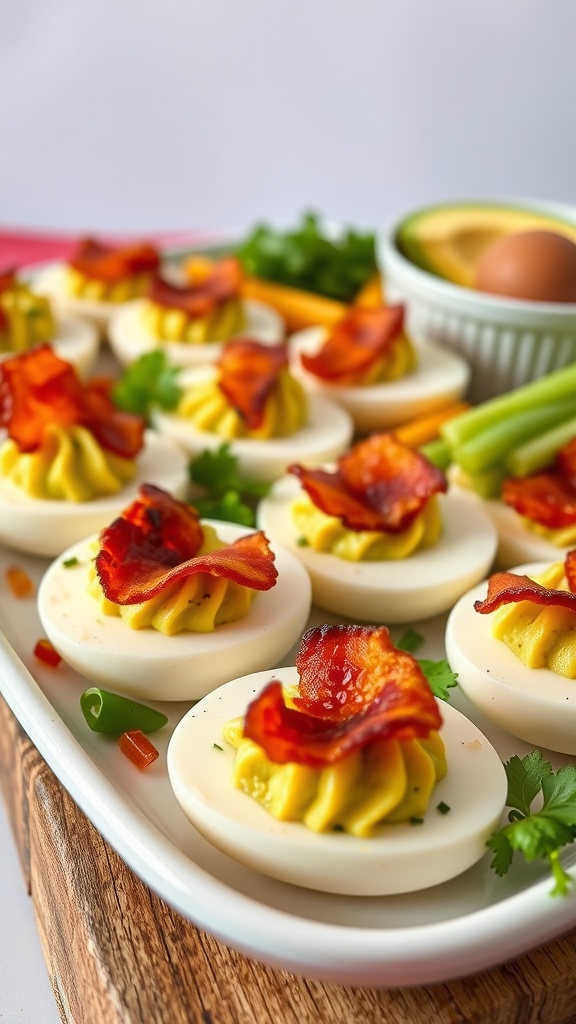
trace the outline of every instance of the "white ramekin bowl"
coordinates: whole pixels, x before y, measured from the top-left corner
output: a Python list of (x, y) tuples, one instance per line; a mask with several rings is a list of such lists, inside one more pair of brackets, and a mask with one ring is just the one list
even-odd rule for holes
[[(381, 233), (377, 242), (378, 263), (384, 279), (387, 303), (405, 303), (408, 329), (415, 340), (430, 340), (460, 352), (469, 362), (472, 373), (468, 398), (474, 402), (482, 401), (576, 361), (576, 303), (549, 303), (510, 299), (483, 293), (451, 283), (415, 265), (399, 251), (396, 240), (399, 224), (407, 219), (408, 213), (391, 230)], [(576, 208), (566, 205), (528, 200), (492, 200), (493, 204), (556, 216), (576, 226)]]

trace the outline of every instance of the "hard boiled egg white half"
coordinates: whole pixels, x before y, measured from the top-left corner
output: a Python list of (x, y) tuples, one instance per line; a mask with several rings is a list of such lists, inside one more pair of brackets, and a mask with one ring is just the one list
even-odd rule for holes
[[(445, 644), (447, 657), (453, 671), (457, 672), (459, 684), (471, 702), (479, 708), (494, 722), (512, 735), (528, 743), (554, 751), (576, 755), (576, 682), (545, 668), (536, 669), (525, 666), (506, 644), (492, 635), (493, 614), (482, 614), (474, 611), (474, 601), (486, 598), (487, 586), (485, 582), (476, 586), (460, 598), (448, 618)], [(532, 563), (516, 567), (512, 571), (534, 577), (544, 572), (551, 563)]]
[(357, 431), (364, 432), (393, 428), (413, 418), (430, 413), (452, 400), (457, 400), (464, 395), (470, 381), (470, 368), (463, 358), (447, 349), (430, 344), (416, 346), (417, 366), (412, 372), (397, 380), (377, 383), (366, 386), (344, 386), (324, 381), (303, 368), (299, 357), (301, 353), (313, 355), (322, 347), (327, 332), (321, 327), (314, 327), (292, 334), (289, 341), (292, 358), (292, 371), (304, 384), (309, 391), (316, 392), (340, 404), (351, 416)]
[[(219, 342), (191, 343), (161, 340), (150, 333), (146, 328), (142, 315), (146, 300), (135, 300), (114, 311), (108, 326), (108, 336), (112, 350), (121, 364), (128, 366), (143, 355), (159, 348), (164, 352), (170, 365), (178, 367), (188, 367), (217, 362), (226, 344)], [(270, 307), (262, 303), (245, 299), (243, 303), (246, 319), (245, 327), (233, 337), (246, 337), (268, 344), (276, 344), (284, 338), (284, 324), (280, 315)]]
[[(214, 632), (202, 633), (182, 632), (169, 637), (153, 628), (132, 630), (122, 618), (103, 614), (96, 599), (87, 592), (93, 537), (70, 548), (48, 568), (41, 582), (38, 594), (38, 610), (45, 633), (66, 663), (95, 683), (135, 698), (168, 701), (197, 700), (238, 672), (250, 672), (281, 660), (299, 639), (308, 619), (311, 600), (310, 582), (304, 569), (289, 552), (275, 548), (278, 577), (274, 587), (255, 596), (246, 618), (217, 627)], [(221, 522), (210, 522), (222, 539), (229, 543), (250, 532), (245, 527)], [(70, 559), (77, 559), (77, 564), (65, 566)]]
[[(348, 414), (336, 404), (318, 395), (309, 395), (308, 400), (308, 419), (306, 424), (291, 436), (263, 440), (248, 438), (238, 438), (230, 440), (230, 449), (238, 460), (238, 472), (248, 478), (261, 481), (274, 481), (284, 474), (287, 466), (294, 461), (316, 466), (341, 454), (350, 444), (353, 432), (353, 424)], [(193, 457), (199, 455), (204, 449), (218, 449), (224, 440), (221, 436), (196, 429), (190, 421), (175, 414), (156, 409), (152, 414), (153, 425), (160, 433), (178, 444)], [(193, 386), (210, 378), (216, 372), (211, 368), (204, 367), (183, 373), (178, 382), (184, 387)]]
[(89, 321), (98, 331), (101, 335), (105, 335), (109, 320), (119, 307), (118, 303), (99, 301), (71, 294), (66, 287), (66, 281), (68, 269), (65, 263), (58, 262), (48, 264), (27, 274), (31, 287), (39, 293), (48, 296), (54, 306), (57, 315), (70, 316)]
[[(491, 832), (499, 826), (507, 791), (506, 776), (498, 754), (477, 727), (451, 706), (440, 703), (444, 723), (440, 732), (446, 748), (448, 774), (435, 788), (423, 823), (383, 824), (371, 838), (359, 838), (347, 833), (310, 831), (303, 823), (276, 820), (257, 801), (234, 786), (231, 780), (234, 751), (222, 740), (222, 726), (228, 720), (244, 714), (247, 705), (273, 676), (289, 688), (298, 682), (296, 667), (247, 675), (218, 688), (186, 714), (174, 732), (167, 751), (169, 778), (177, 799), (193, 826), (218, 849), (258, 872), (306, 888), (347, 895), (375, 896), (413, 891), (439, 884), (465, 871), (486, 853), (485, 843)], [(451, 809), (443, 815), (436, 809), (441, 802)]]
[(447, 610), (475, 582), (485, 577), (492, 565), (496, 549), (496, 531), (480, 505), (458, 495), (438, 495), (444, 531), (435, 547), (417, 551), (403, 560), (349, 562), (328, 552), (320, 552), (299, 544), (298, 532), (291, 515), (291, 504), (303, 493), (298, 480), (290, 475), (278, 481), (259, 505), (259, 525), (275, 543), (284, 545), (298, 557), (312, 578), (314, 603), (339, 615), (371, 622), (398, 623), (428, 618)]
[(522, 518), (513, 508), (498, 500), (485, 501), (485, 508), (498, 533), (497, 565), (504, 569), (526, 562), (543, 561), (553, 562), (564, 558), (566, 553), (574, 544), (563, 547), (557, 546), (545, 537), (539, 535), (524, 525)]
[(141, 484), (153, 483), (177, 497), (184, 498), (188, 485), (188, 459), (181, 449), (168, 439), (158, 437), (153, 431), (146, 431), (144, 449), (137, 457), (137, 473), (134, 479), (115, 494), (84, 502), (31, 498), (9, 480), (0, 478), (0, 542), (21, 551), (53, 558), (70, 545), (105, 527), (136, 497)]

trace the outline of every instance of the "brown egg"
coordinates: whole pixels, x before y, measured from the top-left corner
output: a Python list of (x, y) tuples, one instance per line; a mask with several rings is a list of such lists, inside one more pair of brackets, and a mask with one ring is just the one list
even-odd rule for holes
[(504, 236), (487, 248), (479, 261), (476, 271), (475, 286), (478, 290), (504, 296), (543, 302), (576, 302), (576, 245), (565, 236), (546, 230), (533, 230)]

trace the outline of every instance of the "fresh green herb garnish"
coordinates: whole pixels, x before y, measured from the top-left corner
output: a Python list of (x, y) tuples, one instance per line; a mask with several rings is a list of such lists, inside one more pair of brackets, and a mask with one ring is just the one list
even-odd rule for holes
[(415, 816), (411, 816), (408, 822), (412, 825), (419, 825), (424, 823), (424, 818)]
[(305, 547), (309, 546), (309, 542), (306, 537), (302, 536), (300, 536), (297, 540), (297, 546), (300, 547)]
[(69, 568), (77, 565), (78, 563), (78, 558), (76, 557), (73, 557), (63, 560), (63, 563), (62, 563), (64, 567)]
[[(445, 701), (449, 700), (449, 689), (457, 686), (457, 675), (453, 672), (445, 659), (434, 660), (428, 659), (416, 659), (420, 668), (426, 677), (435, 697)], [(397, 648), (413, 654), (423, 645), (424, 639), (416, 630), (409, 628), (396, 643)]]
[(406, 652), (413, 654), (421, 647), (424, 642), (424, 637), (412, 628), (408, 628), (402, 635), (396, 644), (397, 648)]
[[(559, 854), (562, 847), (576, 839), (576, 765), (566, 765), (554, 772), (551, 763), (544, 758), (540, 750), (534, 750), (523, 758), (513, 755), (504, 765), (508, 781), (507, 806), (511, 808), (508, 815), (509, 824), (494, 833), (486, 843), (494, 854), (491, 866), (499, 876), (505, 875), (510, 867), (515, 851), (521, 851), (528, 863), (541, 858), (549, 861), (555, 884), (550, 895), (565, 895), (573, 881), (560, 863)], [(539, 809), (532, 810), (532, 804), (538, 796)]]
[(180, 369), (169, 365), (164, 352), (156, 350), (145, 354), (128, 367), (112, 391), (113, 402), (123, 410), (140, 415), (148, 419), (153, 406), (168, 410), (175, 408), (181, 395), (181, 390), (175, 381)]
[(193, 503), (202, 517), (228, 521), (247, 526), (253, 526), (255, 522), (255, 511), (258, 500), (266, 494), (270, 488), (269, 483), (247, 479), (241, 476), (237, 470), (238, 458), (231, 452), (229, 443), (225, 442), (215, 450), (206, 449), (190, 462), (189, 472), (191, 481), (201, 487), (206, 493), (194, 499)]
[(223, 747), (218, 744), (219, 743), (214, 742), (213, 745), (213, 747), (221, 751), (223, 751)]
[(376, 269), (375, 240), (373, 233), (362, 234), (350, 229), (333, 239), (322, 229), (317, 214), (305, 213), (298, 228), (288, 231), (275, 230), (267, 225), (258, 225), (238, 249), (236, 253), (247, 274), (305, 290), (347, 303), (351, 302)]
[(440, 814), (445, 815), (451, 811), (451, 807), (443, 801), (442, 801), (437, 805), (436, 809)]

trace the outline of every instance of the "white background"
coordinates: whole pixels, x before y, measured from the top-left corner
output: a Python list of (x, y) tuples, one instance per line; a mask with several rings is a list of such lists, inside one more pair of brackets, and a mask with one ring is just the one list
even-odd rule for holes
[(2, 0), (0, 7), (0, 225), (144, 232), (201, 228), (241, 232), (261, 218), (289, 224), (310, 206), (341, 221), (370, 227), (385, 224), (412, 207), (447, 198), (517, 196), (574, 201), (576, 190), (576, 4), (569, 0), (309, 0)]
[[(413, 207), (447, 199), (515, 196), (576, 202), (576, 2), (570, 0), (348, 0), (42, 0), (0, 0), (0, 226), (141, 233), (200, 228), (239, 235), (261, 219), (289, 225), (310, 207), (344, 223), (373, 228), (384, 226)], [(58, 1020), (7, 824), (0, 811), (0, 859), (4, 913), (0, 917), (0, 1021), (42, 1024)]]

